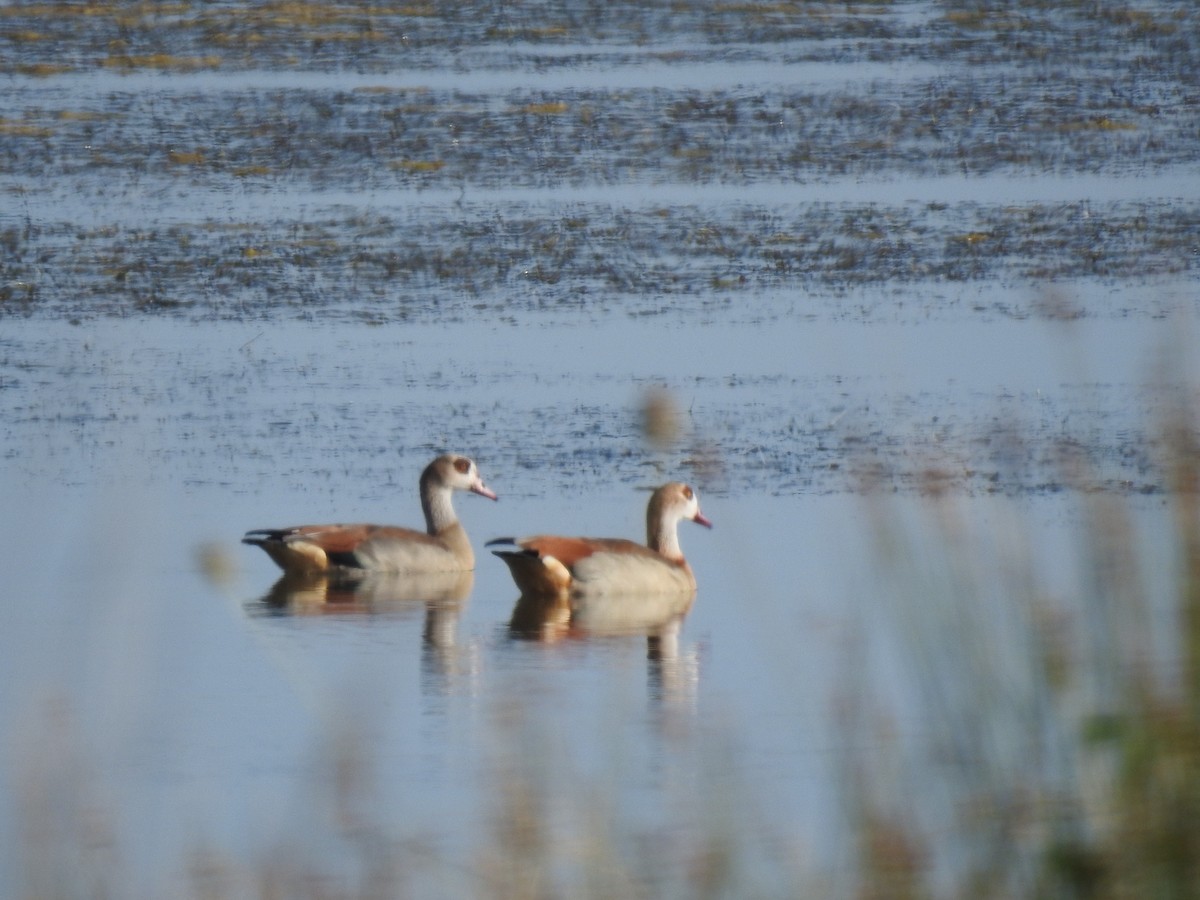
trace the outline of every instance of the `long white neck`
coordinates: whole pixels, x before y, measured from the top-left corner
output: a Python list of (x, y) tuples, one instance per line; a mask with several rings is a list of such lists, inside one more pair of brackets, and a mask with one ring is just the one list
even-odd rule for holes
[(660, 516), (647, 519), (647, 544), (649, 548), (672, 560), (682, 560), (684, 557), (679, 543), (677, 529), (677, 518), (670, 516)]
[(452, 503), (452, 489), (430, 479), (423, 479), (421, 485), (421, 500), (428, 533), (435, 536), (458, 522)]

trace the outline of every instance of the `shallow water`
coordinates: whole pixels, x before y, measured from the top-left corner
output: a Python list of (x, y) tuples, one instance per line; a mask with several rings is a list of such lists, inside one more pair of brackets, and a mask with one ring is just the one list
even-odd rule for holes
[[(1, 122), (0, 531), (12, 565), (0, 625), (1, 706), (6, 879), (26, 892), (45, 870), (36, 847), (107, 877), (120, 894), (153, 896), (183, 881), (198, 847), (236, 871), (268, 869), (281, 846), (340, 884), (366, 878), (354, 834), (419, 844), (399, 852), (426, 895), (485, 892), (488, 853), (502, 848), (505, 790), (525, 779), (547, 787), (546, 819), (575, 836), (595, 810), (616, 810), (624, 850), (659, 853), (663, 885), (678, 887), (696, 845), (725, 827), (740, 846), (738, 881), (781, 894), (798, 870), (845, 893), (853, 874), (846, 810), (846, 707), (886, 698), (893, 730), (911, 738), (935, 731), (905, 655), (902, 591), (879, 568), (888, 526), (944, 551), (922, 515), (931, 494), (955, 503), (985, 559), (1013, 551), (1064, 604), (1086, 589), (1079, 509), (1096, 496), (1127, 505), (1152, 573), (1170, 572), (1169, 487), (1158, 430), (1180, 402), (1195, 403), (1199, 171), (1194, 116), (1196, 14), (1167, 5), (1126, 20), (1029, 5), (1017, 22), (912, 2), (784, 15), (782, 8), (513, 8), (506, 21), (444, 21), (450, 6), (411, 21), (261, 18), (254, 43), (222, 6), (116, 20), (99, 9), (90, 31), (35, 7), (2, 9), (14, 32)], [(680, 535), (701, 587), (676, 643), (652, 652), (642, 636), (539, 642), (510, 628), (516, 596), (504, 566), (484, 552), (463, 601), (269, 607), (273, 564), (236, 540), (247, 529), (346, 518), (417, 525), (416, 475), (442, 449), (471, 453), (502, 501), (463, 497), (456, 505), (474, 541), (531, 530), (640, 537), (647, 487), (675, 477), (694, 482), (716, 527)], [(667, 446), (646, 441), (641, 404), (665, 387), (681, 426)]]
[[(797, 858), (827, 874), (849, 865), (839, 833), (843, 735), (835, 716), (858, 641), (891, 643), (891, 593), (875, 576), (872, 506), (858, 492), (881, 477), (911, 503), (934, 481), (961, 493), (978, 529), (1036, 534), (1036, 568), (1067, 597), (1081, 579), (1072, 535), (1079, 516), (1058, 455), (1067, 434), (1095, 462), (1088, 475), (1105, 491), (1141, 494), (1139, 528), (1152, 536), (1168, 518), (1144, 418), (1162, 400), (1143, 366), (1109, 347), (1166, 340), (1163, 322), (1078, 327), (1073, 338), (1084, 360), (1114, 359), (1101, 380), (1063, 375), (1052, 323), (817, 326), (816, 330), (610, 322), (591, 327), (474, 324), (409, 326), (400, 342), (393, 329), (349, 324), (200, 325), (168, 321), (69, 323), (24, 320), (6, 332), (5, 503), (5, 542), (13, 559), (37, 560), (11, 576), (2, 632), (11, 636), (0, 676), (27, 689), (5, 693), (2, 715), (14, 728), (9, 779), (79, 770), (87, 791), (120, 798), (113, 813), (124, 860), (148, 890), (179, 877), (181, 853), (202, 846), (252, 867), (284, 843), (327, 872), (354, 866), (318, 836), (333, 833), (323, 773), (341, 740), (357, 741), (372, 787), (362, 812), (386, 834), (432, 842), (439, 859), (472, 861), (489, 841), (496, 786), (546, 751), (546, 779), (601, 784), (624, 820), (687, 844), (677, 828), (728, 792), (732, 810), (797, 846)], [(698, 483), (713, 532), (685, 526), (682, 539), (702, 586), (671, 658), (653, 660), (642, 637), (539, 643), (510, 631), (516, 595), (504, 565), (482, 553), (469, 597), (445, 608), (398, 601), (367, 612), (324, 605), (273, 611), (262, 603), (278, 572), (261, 552), (232, 544), (249, 527), (346, 518), (418, 524), (414, 479), (425, 459), (442, 446), (474, 452), (500, 503), (465, 496), (456, 504), (476, 544), (493, 536), (542, 530), (639, 537), (647, 486), (680, 475)], [(678, 450), (647, 449), (636, 416), (643, 388), (663, 383), (676, 393), (690, 435)], [(64, 709), (78, 763), (41, 757), (46, 709)], [(236, 572), (222, 591), (198, 574), (195, 552), (213, 543)], [(902, 703), (894, 713), (902, 731), (922, 733), (920, 705)], [(318, 823), (298, 835), (289, 823), (316, 804)], [(651, 362), (640, 347), (669, 347)]]

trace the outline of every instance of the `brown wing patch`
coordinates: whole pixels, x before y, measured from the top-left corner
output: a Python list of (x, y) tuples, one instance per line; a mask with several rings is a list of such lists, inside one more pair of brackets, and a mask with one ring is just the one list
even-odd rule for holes
[(539, 557), (552, 556), (568, 568), (573, 565), (579, 560), (591, 555), (595, 550), (591, 543), (584, 539), (544, 535), (540, 535), (518, 541), (518, 546), (536, 552)]
[(400, 527), (363, 524), (340, 525), (306, 526), (290, 529), (284, 541), (309, 543), (320, 548), (329, 554), (339, 554), (352, 553), (359, 545), (368, 540), (384, 538), (437, 544), (437, 539), (425, 533)]
[(320, 548), (327, 553), (338, 553), (351, 552), (366, 536), (369, 526), (365, 525), (311, 525), (290, 529), (283, 539), (288, 543), (303, 542)]
[(635, 542), (623, 539), (606, 539), (576, 538), (544, 535), (523, 539), (517, 542), (523, 549), (535, 551), (541, 556), (552, 556), (569, 569), (580, 561), (598, 552), (637, 553), (645, 554), (653, 552)]

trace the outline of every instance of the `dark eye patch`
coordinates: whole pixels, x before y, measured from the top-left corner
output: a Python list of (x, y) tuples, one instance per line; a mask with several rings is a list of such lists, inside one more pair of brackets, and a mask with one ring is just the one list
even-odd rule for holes
[(459, 473), (466, 474), (470, 471), (471, 464), (470, 460), (462, 457), (457, 457), (454, 462), (454, 466)]

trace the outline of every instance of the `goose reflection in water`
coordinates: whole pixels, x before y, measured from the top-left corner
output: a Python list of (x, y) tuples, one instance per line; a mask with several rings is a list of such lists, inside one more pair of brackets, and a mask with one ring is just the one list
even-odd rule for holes
[(266, 594), (246, 608), (252, 616), (402, 616), (423, 609), (425, 615), (422, 642), (425, 653), (423, 663), (426, 673), (448, 687), (464, 677), (470, 679), (473, 666), (469, 652), (458, 646), (458, 624), (474, 583), (472, 571), (416, 574), (341, 571), (332, 573), (284, 574)]
[(469, 596), (474, 580), (473, 571), (417, 574), (370, 572), (284, 574), (259, 601), (266, 611), (296, 615), (385, 614), (403, 612), (417, 603), (458, 606)]
[(516, 637), (552, 642), (568, 638), (585, 638), (591, 636), (614, 636), (645, 635), (649, 638), (677, 633), (693, 603), (695, 590), (668, 594), (649, 595), (637, 594), (608, 594), (592, 596), (570, 595), (563, 593), (525, 593), (518, 598), (510, 622), (510, 632)]
[(692, 709), (695, 703), (699, 677), (699, 652), (695, 645), (681, 647), (680, 634), (695, 597), (695, 590), (668, 594), (610, 594), (587, 596), (558, 593), (525, 593), (518, 598), (509, 621), (508, 633), (512, 639), (552, 644), (567, 641), (584, 641), (644, 636), (646, 640), (649, 684), (652, 700), (666, 707)]

